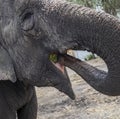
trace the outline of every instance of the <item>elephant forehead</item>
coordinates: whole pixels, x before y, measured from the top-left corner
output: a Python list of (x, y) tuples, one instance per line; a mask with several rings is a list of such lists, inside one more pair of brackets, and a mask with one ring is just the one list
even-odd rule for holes
[(30, 1), (31, 0), (15, 0), (14, 3), (14, 7), (16, 10), (17, 11), (20, 9), (25, 8), (25, 6), (27, 6)]
[(13, 15), (13, 11), (12, 7), (13, 3), (12, 1), (7, 1), (6, 3), (6, 0), (1, 2), (0, 0), (0, 15), (3, 16), (7, 16), (12, 17)]
[(15, 0), (14, 2), (14, 6), (18, 9), (27, 5), (27, 6), (31, 3), (35, 4), (36, 3), (42, 3), (42, 0)]

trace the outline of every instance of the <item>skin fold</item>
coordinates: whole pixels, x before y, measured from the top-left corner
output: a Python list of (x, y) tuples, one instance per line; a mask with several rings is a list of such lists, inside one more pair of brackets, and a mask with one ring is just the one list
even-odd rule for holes
[[(119, 86), (120, 82), (119, 78), (120, 76), (120, 63), (119, 59), (120, 53), (120, 21), (116, 18), (110, 15), (103, 12), (97, 12), (94, 10), (74, 4), (67, 2), (63, 0), (0, 0), (0, 81), (0, 102), (2, 106), (0, 108), (0, 119), (16, 119), (16, 113), (18, 118), (19, 119), (36, 119), (37, 103), (35, 93), (34, 86), (41, 87), (51, 86), (56, 88), (60, 91), (68, 95), (71, 99), (75, 99), (71, 84), (66, 72), (64, 69), (64, 65), (65, 65), (76, 71), (78, 74), (82, 76), (84, 80), (94, 88), (99, 91), (105, 94), (110, 95), (120, 95), (120, 90)], [(100, 56), (106, 63), (108, 67), (108, 72), (104, 72), (97, 69), (85, 63), (73, 58), (65, 55), (68, 49), (79, 50), (88, 50)], [(49, 58), (51, 54), (57, 54), (57, 63), (51, 62)]]

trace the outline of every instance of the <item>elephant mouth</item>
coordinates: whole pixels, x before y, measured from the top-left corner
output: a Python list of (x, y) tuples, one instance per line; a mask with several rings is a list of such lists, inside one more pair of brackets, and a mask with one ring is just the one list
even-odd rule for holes
[[(66, 66), (69, 67), (67, 64), (67, 62), (71, 63), (72, 64), (73, 62), (73, 65), (76, 60), (77, 59), (78, 60), (77, 58), (74, 57), (67, 54), (67, 50), (66, 53), (61, 54), (63, 53), (51, 53), (50, 56), (49, 60), (50, 58), (50, 60), (56, 68), (60, 70), (64, 75), (65, 73), (65, 68)], [(80, 61), (81, 60), (79, 60), (79, 61)]]
[(51, 53), (49, 58), (50, 60), (56, 68), (60, 70), (63, 74), (65, 73), (64, 68), (65, 70), (64, 62), (64, 58), (61, 56), (64, 54), (56, 53)]

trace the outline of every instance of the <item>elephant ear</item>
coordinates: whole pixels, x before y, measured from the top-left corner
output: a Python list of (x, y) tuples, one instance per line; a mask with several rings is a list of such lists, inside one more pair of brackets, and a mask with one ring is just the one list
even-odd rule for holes
[(16, 80), (16, 77), (14, 69), (12, 62), (12, 59), (11, 58), (5, 49), (1, 46), (0, 47), (0, 80), (9, 80), (13, 82), (17, 81)]

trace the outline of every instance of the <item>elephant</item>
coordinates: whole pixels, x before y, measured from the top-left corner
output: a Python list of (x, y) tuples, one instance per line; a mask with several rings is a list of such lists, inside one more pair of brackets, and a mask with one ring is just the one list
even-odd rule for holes
[[(50, 55), (53, 51), (53, 49), (48, 49), (47, 44), (51, 44), (49, 39), (52, 39), (45, 33), (49, 33), (45, 31), (50, 27), (47, 28), (46, 21), (44, 21), (44, 17), (40, 19), (40, 15), (44, 14), (42, 13), (42, 6), (43, 2), (38, 0), (37, 1), (31, 0), (0, 0), (0, 119), (16, 119), (16, 117), (19, 119), (37, 119), (37, 101), (35, 89), (35, 86), (41, 87), (50, 86), (54, 87), (68, 95), (72, 99), (76, 99), (69, 79), (66, 72), (62, 66), (58, 63), (54, 63), (49, 60)], [(38, 3), (42, 3), (39, 6)], [(46, 47), (44, 44), (46, 42)], [(39, 15), (39, 13), (37, 12), (41, 12)]]
[[(0, 0), (0, 106), (0, 119), (16, 119), (16, 115), (18, 119), (36, 119), (37, 111), (37, 102), (35, 90), (34, 86), (41, 87), (51, 86), (68, 95), (71, 99), (75, 99), (75, 97), (70, 80), (65, 70), (65, 66), (69, 67), (74, 70), (80, 75), (82, 76), (84, 80), (94, 88), (102, 93), (109, 95), (120, 95), (120, 79), (119, 81), (120, 73), (120, 47), (120, 21), (115, 17), (103, 12), (98, 12), (92, 9), (88, 8), (78, 5), (62, 0)], [(101, 71), (71, 56), (67, 55), (67, 49), (78, 50), (89, 50), (94, 53), (98, 54), (106, 63), (108, 67), (108, 72)], [(51, 61), (49, 57), (53, 54), (55, 54), (57, 58), (56, 62)]]

